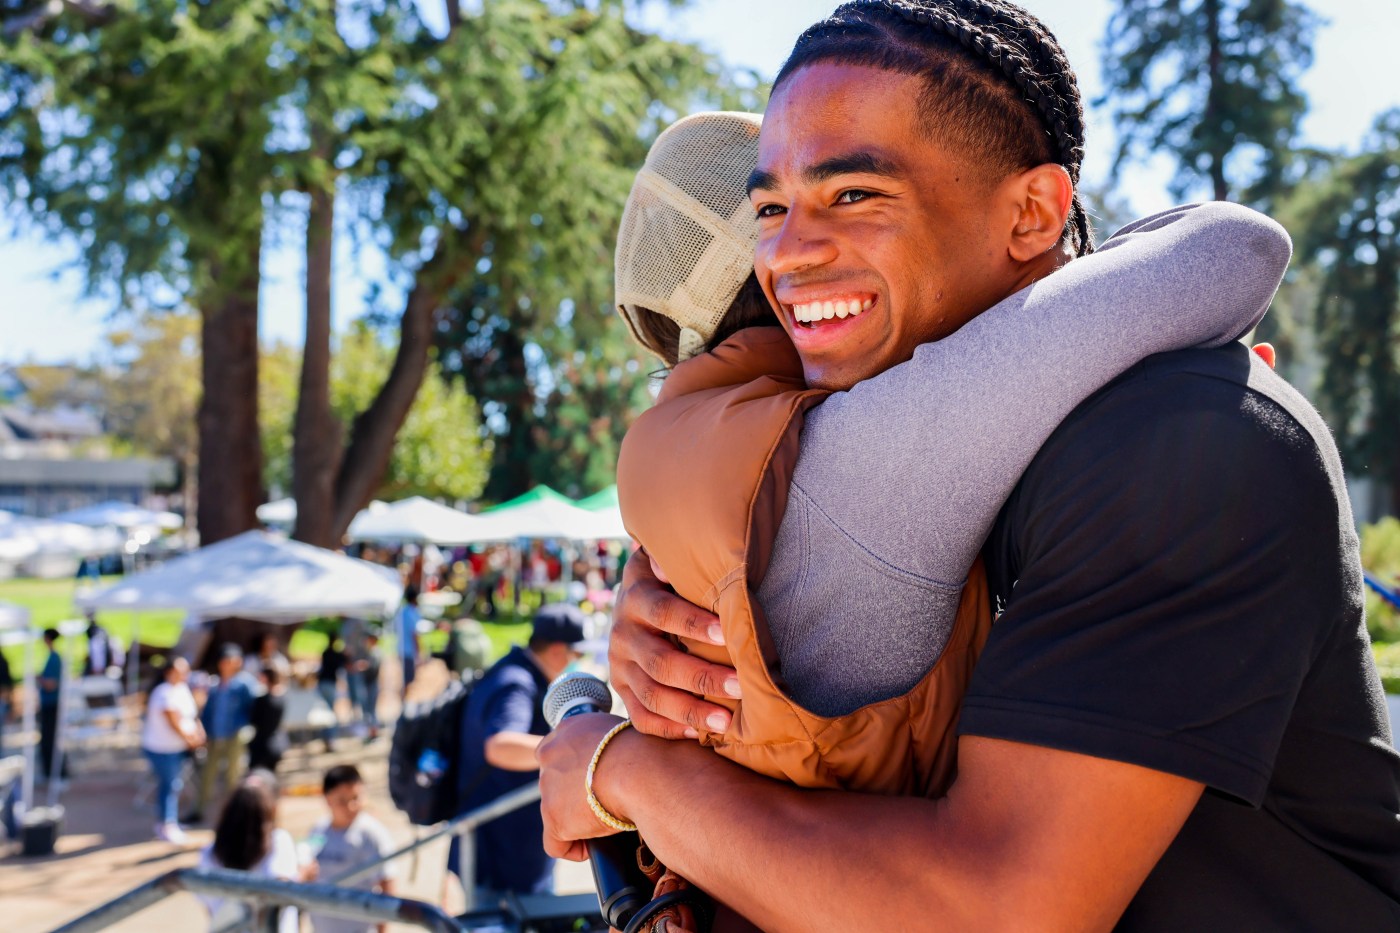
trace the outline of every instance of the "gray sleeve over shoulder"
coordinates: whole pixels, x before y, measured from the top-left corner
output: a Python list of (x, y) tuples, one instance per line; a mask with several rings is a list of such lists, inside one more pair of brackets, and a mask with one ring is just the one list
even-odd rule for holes
[[(1235, 204), (1215, 202), (1174, 208), (1127, 226), (1099, 249), (1000, 302), (945, 339), (920, 347), (910, 360), (828, 399), (808, 414), (793, 482), (808, 502), (877, 561), (931, 583), (959, 587), (1007, 496), (1046, 438), (1079, 403), (1146, 356), (1175, 349), (1222, 345), (1247, 333), (1263, 318), (1290, 259), (1292, 245), (1284, 229), (1264, 215)], [(871, 494), (878, 495), (881, 507), (871, 508)]]

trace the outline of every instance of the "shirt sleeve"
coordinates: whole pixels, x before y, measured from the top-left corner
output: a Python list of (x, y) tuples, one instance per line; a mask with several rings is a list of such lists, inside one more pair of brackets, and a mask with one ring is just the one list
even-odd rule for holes
[[(1267, 217), (1237, 204), (1214, 203), (1173, 208), (1124, 228), (1095, 253), (1082, 258), (1006, 298), (946, 338), (918, 347), (912, 359), (827, 400), (807, 415), (794, 481), (823, 513), (883, 562), (943, 586), (960, 586), (999, 509), (1044, 441), (1078, 404), (1146, 356), (1171, 350), (1223, 345), (1249, 331), (1263, 316), (1288, 264), (1292, 248), (1286, 231)], [(897, 488), (910, 509), (869, 509), (867, 499), (849, 489)]]
[(1344, 552), (1352, 533), (1317, 442), (1284, 408), (1242, 386), (1193, 374), (1165, 373), (1121, 382), (1092, 401), (1051, 438), (1012, 497), (988, 552), (1017, 570), (1014, 586), (974, 672), (960, 723), (960, 733), (1058, 748), (1180, 775), (1257, 806), (1261, 801), (1298, 694), (1320, 648), (1359, 596), (1351, 591)]
[(491, 697), (484, 710), (485, 738), (504, 732), (531, 734), (536, 700), (536, 692), (523, 683), (505, 682)]
[(272, 842), (267, 864), (268, 875), (273, 878), (288, 880), (294, 880), (298, 877), (300, 866), (295, 843), (290, 834), (284, 829), (273, 829)]

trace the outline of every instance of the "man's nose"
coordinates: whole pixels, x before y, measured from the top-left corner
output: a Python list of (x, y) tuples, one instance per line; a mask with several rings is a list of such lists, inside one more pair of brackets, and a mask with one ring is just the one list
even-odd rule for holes
[(790, 274), (817, 267), (833, 261), (838, 253), (836, 246), (821, 222), (808, 211), (794, 207), (785, 215), (783, 224), (771, 237), (761, 240), (758, 252), (760, 261), (774, 277)]

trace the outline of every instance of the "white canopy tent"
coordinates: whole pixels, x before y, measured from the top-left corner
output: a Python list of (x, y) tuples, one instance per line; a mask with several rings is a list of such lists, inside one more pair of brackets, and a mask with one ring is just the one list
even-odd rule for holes
[(107, 527), (119, 528), (128, 531), (140, 528), (152, 528), (164, 530), (177, 530), (183, 526), (185, 520), (175, 512), (157, 511), (114, 500), (109, 500), (52, 516), (52, 520), (67, 522), (96, 528)]
[(390, 543), (428, 543), (446, 546), (457, 546), (478, 543), (509, 540), (513, 535), (500, 533), (482, 516), (471, 515), (421, 497), (413, 497), (388, 504), (381, 508), (364, 510), (351, 523), (347, 534), (351, 540)]
[[(0, 560), (17, 564), (27, 562), (37, 565), (30, 570), (35, 575), (54, 575), (45, 573), (37, 566), (53, 559), (71, 559), (120, 552), (125, 544), (125, 534), (112, 528), (95, 528), (68, 522), (28, 517), (0, 511)], [(69, 572), (76, 567), (75, 563), (65, 569)]]
[(294, 523), (297, 515), (296, 501), (292, 498), (282, 498), (259, 506), (256, 510), (256, 518), (265, 524), (274, 525), (285, 525), (289, 526)]
[(291, 622), (322, 615), (349, 615), (381, 619), (395, 612), (402, 598), (402, 584), (394, 570), (260, 531), (249, 531), (128, 577), (112, 585), (76, 596), (75, 601), (83, 610), (182, 610), (205, 619), (232, 616), (278, 622)]

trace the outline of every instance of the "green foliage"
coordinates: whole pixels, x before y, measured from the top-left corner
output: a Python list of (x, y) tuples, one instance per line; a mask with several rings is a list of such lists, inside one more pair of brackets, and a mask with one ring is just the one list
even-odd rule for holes
[(140, 453), (173, 458), (186, 469), (196, 462), (198, 447), (196, 418), (200, 397), (200, 321), (191, 313), (146, 314), (109, 333), (107, 339), (113, 358), (112, 367), (103, 374), (106, 416), (115, 435)]
[(1283, 0), (1117, 0), (1101, 50), (1105, 93), (1094, 104), (1110, 104), (1120, 142), (1115, 170), (1130, 157), (1166, 152), (1178, 165), (1170, 190), (1180, 200), (1207, 181), (1218, 200), (1232, 194), (1253, 201), (1269, 197), (1282, 185), (1307, 101), (1298, 86), (1298, 78), (1312, 63), (1312, 38), (1320, 20), (1301, 3)]
[[(1400, 586), (1400, 519), (1388, 517), (1361, 529), (1361, 563), (1367, 571), (1387, 585)], [(1383, 601), (1379, 595), (1367, 588), (1366, 595), (1367, 625), (1373, 639), (1378, 642), (1400, 642), (1400, 613)], [(1400, 668), (1400, 654), (1395, 655), (1395, 664)]]
[(1300, 257), (1315, 264), (1320, 278), (1315, 307), (1318, 346), (1324, 363), (1318, 401), (1333, 428), (1350, 472), (1369, 472), (1396, 491), (1396, 504), (1400, 505), (1400, 373), (1400, 109), (1381, 115), (1357, 155), (1336, 155), (1324, 171), (1316, 172), (1283, 206), (1285, 222), (1294, 233)]
[[(484, 439), (476, 403), (459, 384), (447, 384), (435, 364), (430, 370), (398, 435), (388, 471), (376, 496), (391, 499), (415, 495), (451, 499), (475, 499), (485, 486), (492, 444)], [(263, 350), (260, 398), (266, 481), (269, 488), (289, 489), (291, 473), (291, 433), (295, 409), (300, 355), (295, 349), (279, 344)], [(364, 410), (390, 370), (394, 348), (384, 345), (367, 325), (355, 324), (340, 340), (332, 362), (331, 385), (332, 407), (345, 428)]]
[(304, 40), (304, 30), (282, 28), (282, 23), (306, 16), (274, 0), (224, 0), (192, 5), (181, 0), (135, 0), (113, 5), (113, 14), (98, 26), (67, 6), (37, 34), (26, 30), (3, 46), (6, 85), (0, 92), (0, 189), (47, 231), (77, 236), (90, 290), (141, 291), (169, 305), (171, 287), (187, 297), (248, 273), (246, 244), (261, 235), (264, 198), (286, 184), (288, 154), (265, 144), (274, 131), (281, 103), (297, 83), (286, 44)]
[[(432, 365), (396, 438), (394, 451), (379, 496), (394, 499), (417, 495), (438, 498), (471, 500), (478, 496), (486, 483), (492, 444), (483, 438), (477, 404), (460, 384), (448, 385), (438, 366)], [(376, 387), (382, 383), (392, 364), (393, 354), (367, 326), (355, 325), (342, 339), (332, 363), (331, 385), (332, 407), (347, 426), (368, 404)]]

